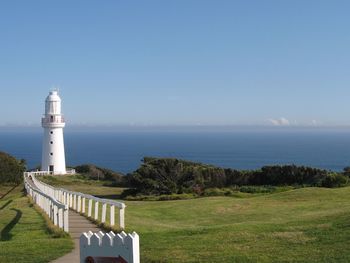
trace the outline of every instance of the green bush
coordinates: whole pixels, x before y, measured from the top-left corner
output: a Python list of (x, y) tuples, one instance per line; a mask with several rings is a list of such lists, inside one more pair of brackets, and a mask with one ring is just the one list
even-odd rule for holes
[(96, 180), (101, 180), (112, 181), (114, 186), (120, 186), (124, 185), (124, 181), (122, 181), (126, 178), (121, 173), (115, 172), (109, 169), (103, 168), (90, 164), (84, 164), (75, 167), (76, 172), (80, 174), (85, 178)]
[(21, 182), (23, 178), (23, 173), (26, 169), (25, 162), (25, 160), (18, 160), (10, 155), (6, 153), (2, 152), (0, 152), (0, 183), (15, 183), (17, 184)]
[(242, 171), (231, 169), (225, 169), (211, 165), (186, 161), (173, 158), (159, 158), (145, 157), (141, 166), (134, 172), (125, 177), (129, 187), (133, 189), (134, 195), (164, 195), (188, 193), (192, 193), (201, 196), (206, 196), (231, 195), (235, 192), (231, 190), (221, 190), (224, 188), (229, 189), (233, 187), (239, 187), (241, 192), (248, 193), (270, 193), (282, 190), (283, 187), (309, 186), (322, 186), (333, 187), (345, 185), (348, 180), (342, 174), (332, 175), (330, 171), (310, 167), (291, 165), (283, 165), (265, 166), (257, 170), (250, 170)]
[(205, 189), (203, 193), (203, 196), (226, 196), (231, 194), (231, 191), (227, 189), (211, 188), (207, 188), (209, 189)]
[(137, 194), (139, 195), (129, 195), (125, 197), (124, 196), (124, 200), (131, 201), (161, 201), (180, 200), (192, 199), (198, 196), (195, 195), (193, 194), (181, 194), (161, 195), (143, 195)]
[(242, 186), (238, 189), (242, 192), (247, 193), (270, 193), (275, 192), (277, 188), (273, 186)]
[(328, 187), (329, 188), (345, 186), (347, 184), (348, 184), (349, 179), (348, 177), (341, 174), (332, 173), (332, 174), (327, 175), (323, 180), (321, 185), (324, 187)]

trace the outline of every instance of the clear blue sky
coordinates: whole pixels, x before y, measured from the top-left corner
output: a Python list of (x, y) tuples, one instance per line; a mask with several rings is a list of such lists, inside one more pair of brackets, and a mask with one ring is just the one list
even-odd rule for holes
[(170, 1), (161, 0), (133, 1), (11, 1), (0, 1), (0, 125), (40, 125), (40, 117), (44, 110), (44, 99), (52, 86), (59, 85), (63, 103), (63, 108), (70, 125), (88, 124), (93, 125), (318, 125), (350, 125), (350, 32), (350, 1), (299, 1), (295, 0), (285, 1), (182, 0)]

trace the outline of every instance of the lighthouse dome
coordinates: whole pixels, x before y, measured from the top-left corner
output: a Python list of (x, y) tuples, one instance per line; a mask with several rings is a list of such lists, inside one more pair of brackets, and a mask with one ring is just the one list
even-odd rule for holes
[(61, 113), (61, 100), (56, 90), (52, 91), (51, 90), (45, 101), (45, 114), (48, 115), (60, 115)]
[(58, 91), (54, 90), (52, 91), (50, 91), (50, 92), (46, 99), (46, 102), (51, 101), (61, 101), (61, 100), (58, 94)]

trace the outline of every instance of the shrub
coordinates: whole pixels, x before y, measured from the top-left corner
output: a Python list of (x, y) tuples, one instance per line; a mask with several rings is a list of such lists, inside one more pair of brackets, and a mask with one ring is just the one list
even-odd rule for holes
[(270, 186), (242, 186), (241, 188), (240, 186), (240, 191), (246, 193), (271, 193), (276, 191), (276, 187)]
[(83, 176), (88, 178), (91, 179), (98, 180), (96, 179), (103, 180), (111, 181), (113, 182), (113, 186), (120, 186), (124, 185), (124, 177), (121, 173), (115, 172), (109, 169), (102, 168), (91, 164), (84, 164), (75, 167), (76, 172), (83, 175)]
[(323, 180), (321, 185), (324, 187), (332, 188), (333, 187), (338, 187), (343, 186), (347, 184), (349, 179), (345, 176), (341, 174), (332, 173), (332, 174), (327, 175)]
[(226, 189), (212, 188), (208, 188), (210, 189), (205, 189), (203, 193), (203, 196), (222, 196), (229, 195), (228, 190)]
[(184, 200), (191, 199), (196, 197), (196, 195), (192, 194), (172, 194), (170, 195), (158, 195), (160, 196), (154, 195), (141, 195), (127, 196), (123, 199), (130, 201), (163, 201), (180, 200)]
[(17, 184), (21, 182), (23, 178), (23, 173), (26, 169), (25, 162), (25, 160), (18, 160), (10, 155), (6, 153), (2, 152), (0, 152), (0, 183), (15, 183)]
[[(277, 187), (282, 187), (299, 185), (318, 186), (332, 185), (332, 187), (339, 185), (343, 185), (347, 182), (342, 175), (328, 178), (330, 171), (303, 166), (289, 165), (283, 165), (265, 166), (257, 170), (252, 170), (242, 171), (231, 169), (224, 169), (210, 165), (171, 158), (159, 158), (145, 157), (141, 166), (134, 172), (126, 176), (126, 180), (129, 186), (135, 189), (135, 194), (150, 195), (163, 195), (187, 193), (188, 192), (206, 196), (213, 195), (225, 195), (224, 191), (218, 189), (234, 187), (241, 187), (241, 192), (252, 193), (266, 193), (275, 192)], [(226, 195), (233, 194), (228, 191)]]

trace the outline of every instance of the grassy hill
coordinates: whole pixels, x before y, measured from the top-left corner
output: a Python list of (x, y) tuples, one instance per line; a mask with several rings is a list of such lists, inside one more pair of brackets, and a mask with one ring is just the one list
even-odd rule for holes
[(177, 201), (155, 202), (127, 202), (126, 222), (129, 230), (136, 230), (141, 235), (141, 248), (143, 260), (148, 262), (156, 261), (187, 262), (205, 261), (214, 262), (350, 262), (350, 253), (348, 249), (350, 245), (350, 203), (348, 199), (350, 187), (337, 189), (309, 188), (262, 196), (238, 199), (226, 197), (216, 197)]
[[(350, 262), (350, 204), (349, 200), (350, 192), (350, 187), (333, 189), (321, 188), (304, 188), (278, 193), (237, 198), (229, 197), (209, 197), (186, 200), (168, 201), (126, 201), (126, 221), (127, 231), (135, 231), (140, 234), (142, 262), (313, 262)], [(60, 184), (60, 179), (56, 179), (56, 185)], [(70, 189), (74, 190), (74, 185), (70, 184)], [(90, 187), (91, 191), (96, 191), (95, 187)], [(112, 187), (108, 190), (112, 197)], [(75, 187), (81, 187), (76, 182)], [(116, 193), (121, 192), (116, 187)], [(85, 187), (86, 193), (90, 188)]]
[(52, 186), (65, 188), (65, 189), (78, 192), (87, 193), (101, 198), (105, 198), (112, 199), (119, 198), (124, 189), (119, 187), (112, 187), (115, 181), (104, 181), (102, 180), (98, 181), (94, 179), (89, 179), (84, 176), (78, 175), (71, 175), (67, 176), (45, 176), (41, 177), (41, 180)]
[(23, 185), (15, 187), (11, 186), (0, 186), (0, 262), (31, 262), (35, 263), (44, 262), (48, 262), (63, 255), (68, 252), (73, 248), (73, 243), (69, 237), (63, 238), (54, 238), (48, 233), (45, 221), (39, 213), (31, 207), (27, 197), (22, 194)]

